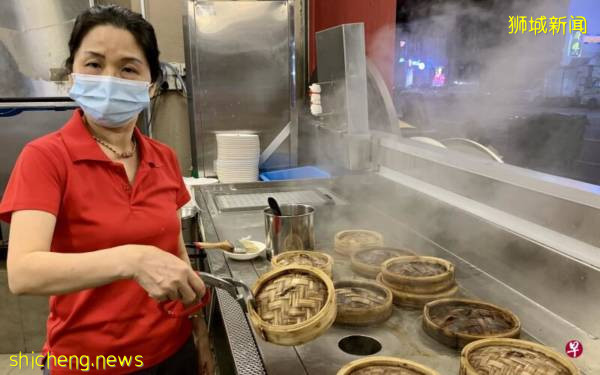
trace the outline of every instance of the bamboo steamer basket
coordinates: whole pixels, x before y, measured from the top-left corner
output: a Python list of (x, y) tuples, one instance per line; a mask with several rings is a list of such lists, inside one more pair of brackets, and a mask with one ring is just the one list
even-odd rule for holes
[(340, 281), (334, 284), (336, 293), (337, 313), (335, 323), (360, 326), (380, 323), (387, 320), (391, 316), (393, 309), (393, 297), (390, 289), (372, 281), (363, 281), (347, 280), (345, 281)]
[(448, 289), (455, 284), (454, 277), (454, 265), (446, 260), (438, 258), (425, 256), (403, 256), (389, 259), (382, 264), (381, 271), (383, 279), (389, 286), (398, 291), (416, 294), (432, 294), (444, 291)]
[(510, 311), (489, 303), (465, 299), (442, 299), (427, 303), (424, 307), (422, 327), (427, 334), (439, 342), (453, 348), (461, 348), (473, 341), (488, 338), (516, 338), (520, 337), (521, 323), (517, 316)]
[(330, 255), (322, 252), (314, 251), (299, 250), (297, 251), (286, 251), (274, 257), (271, 261), (273, 267), (278, 268), (291, 265), (301, 265), (313, 267), (320, 269), (326, 273), (330, 277), (332, 277), (333, 259)]
[(342, 367), (337, 373), (337, 375), (441, 375), (436, 371), (435, 371), (415, 362), (394, 357), (378, 356), (370, 356), (370, 357), (359, 359), (351, 362)]
[(303, 344), (317, 337), (330, 328), (336, 318), (336, 306), (334, 285), (330, 278), (322, 270), (312, 267), (297, 265), (292, 265), (271, 270), (260, 277), (252, 288), (256, 301), (256, 309), (249, 305), (249, 314), (250, 320), (256, 332), (266, 341), (280, 345), (290, 346)]
[(334, 247), (335, 251), (343, 255), (349, 256), (356, 251), (373, 247), (383, 246), (383, 235), (374, 231), (357, 229), (359, 230), (347, 230), (336, 233), (334, 240)]
[(527, 341), (507, 338), (493, 338), (475, 341), (465, 346), (461, 353), (459, 375), (495, 374), (510, 375), (576, 375), (581, 374), (576, 366), (567, 358), (555, 351), (542, 345)]
[(417, 254), (409, 250), (383, 247), (374, 247), (371, 248), (360, 250), (352, 254), (351, 259), (351, 269), (356, 273), (364, 277), (375, 279), (378, 273), (381, 272), (381, 264), (391, 258), (402, 256), (413, 256)]
[(398, 306), (403, 307), (420, 309), (424, 307), (424, 305), (435, 300), (453, 297), (458, 291), (458, 286), (454, 283), (447, 290), (434, 293), (422, 293), (418, 294), (406, 292), (394, 289), (394, 287), (386, 283), (382, 276), (381, 272), (376, 278), (377, 282), (391, 289), (393, 296), (393, 303)]

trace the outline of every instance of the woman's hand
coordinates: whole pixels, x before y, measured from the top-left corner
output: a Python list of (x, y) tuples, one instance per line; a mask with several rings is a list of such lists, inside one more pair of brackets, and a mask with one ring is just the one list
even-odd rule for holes
[(185, 261), (172, 254), (153, 246), (131, 245), (128, 253), (133, 255), (129, 258), (131, 273), (131, 277), (137, 282), (148, 292), (149, 296), (160, 301), (169, 300), (181, 300), (185, 305), (189, 305), (204, 295), (205, 291), (205, 285), (201, 279)]

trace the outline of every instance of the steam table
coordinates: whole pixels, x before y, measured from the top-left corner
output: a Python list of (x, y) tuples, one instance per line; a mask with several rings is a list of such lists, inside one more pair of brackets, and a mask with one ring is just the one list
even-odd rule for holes
[[(383, 234), (387, 246), (409, 248), (422, 255), (438, 256), (453, 262), (457, 269), (456, 277), (461, 289), (459, 294), (500, 304), (504, 301), (512, 301), (510, 308), (521, 317), (524, 328), (522, 338), (530, 338), (527, 333), (528, 322), (538, 319), (546, 320), (546, 324), (562, 326), (552, 314), (487, 274), (414, 231), (390, 215), (359, 199), (352, 201), (345, 195), (351, 188), (353, 180), (362, 176), (341, 180), (331, 180), (259, 183), (231, 185), (211, 185), (198, 188), (196, 195), (201, 211), (204, 232), (208, 241), (231, 240), (250, 235), (257, 240), (264, 241), (264, 217), (261, 209), (239, 207), (235, 210), (218, 207), (224, 196), (240, 194), (268, 194), (311, 189), (318, 195), (328, 196), (329, 202), (316, 202), (315, 228), (316, 248), (334, 256), (333, 280), (362, 279), (351, 271), (349, 258), (333, 252), (333, 237), (338, 231), (358, 228), (376, 230)], [(445, 375), (458, 374), (460, 352), (446, 347), (427, 336), (421, 328), (421, 311), (394, 308), (393, 317), (380, 325), (364, 327), (334, 326), (314, 341), (295, 347), (284, 347), (271, 344), (254, 335), (241, 309), (228, 294), (217, 291), (216, 309), (212, 317), (211, 329), (216, 330), (215, 337), (219, 363), (222, 373), (291, 375), (302, 374), (334, 375), (344, 364), (362, 357), (344, 352), (338, 347), (341, 339), (354, 335), (367, 336), (381, 343), (381, 349), (375, 354), (400, 357), (423, 364)], [(207, 259), (211, 272), (219, 276), (231, 276), (252, 286), (260, 275), (271, 268), (264, 255), (252, 261), (236, 261), (227, 259), (221, 251), (209, 251)], [(519, 305), (520, 309), (516, 311), (511, 307)]]

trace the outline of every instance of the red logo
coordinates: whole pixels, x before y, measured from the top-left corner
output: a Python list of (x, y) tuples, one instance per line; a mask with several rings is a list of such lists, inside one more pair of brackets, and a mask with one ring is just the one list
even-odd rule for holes
[(567, 343), (565, 349), (566, 354), (570, 357), (573, 358), (577, 358), (582, 355), (583, 351), (583, 346), (581, 342), (577, 340), (572, 340), (568, 342)]

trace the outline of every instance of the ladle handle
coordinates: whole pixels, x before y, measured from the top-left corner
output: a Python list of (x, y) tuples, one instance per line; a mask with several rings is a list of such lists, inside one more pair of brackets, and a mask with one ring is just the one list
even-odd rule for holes
[(268, 197), (268, 202), (269, 206), (273, 212), (274, 215), (278, 216), (282, 216), (281, 210), (278, 203), (275, 198), (271, 197)]

